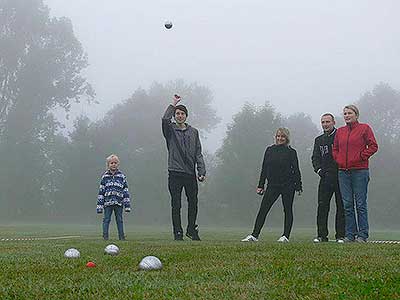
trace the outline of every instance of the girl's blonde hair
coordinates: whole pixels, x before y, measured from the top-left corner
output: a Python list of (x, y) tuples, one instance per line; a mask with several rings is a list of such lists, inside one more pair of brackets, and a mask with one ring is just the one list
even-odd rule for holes
[(106, 159), (106, 165), (107, 169), (109, 167), (109, 163), (112, 159), (116, 159), (118, 162), (119, 164), (120, 162), (119, 157), (117, 155), (113, 154), (109, 155)]
[(275, 138), (278, 133), (279, 133), (285, 136), (286, 140), (286, 145), (289, 145), (290, 143), (290, 134), (289, 129), (282, 127), (280, 128), (278, 128), (275, 135)]

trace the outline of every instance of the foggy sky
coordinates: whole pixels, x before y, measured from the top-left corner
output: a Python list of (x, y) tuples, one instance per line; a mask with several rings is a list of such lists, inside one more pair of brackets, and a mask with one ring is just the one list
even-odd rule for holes
[[(87, 71), (88, 79), (95, 89), (100, 103), (95, 109), (86, 107), (75, 109), (75, 113), (84, 113), (93, 119), (101, 117), (112, 105), (128, 98), (139, 86), (146, 89), (155, 81), (162, 83), (180, 78), (189, 83), (194, 81), (207, 86), (213, 91), (215, 108), (223, 123), (203, 142), (206, 149), (213, 151), (218, 147), (233, 114), (237, 113), (246, 101), (262, 104), (268, 99), (279, 112), (287, 115), (296, 112), (308, 112), (316, 123), (321, 114), (327, 111), (338, 113), (345, 104), (353, 102), (380, 82), (386, 82), (396, 89), (400, 89), (400, 22), (398, 16), (400, 1), (393, 0), (369, 1), (365, 0), (315, 1), (207, 0), (198, 1), (180, 0), (151, 0), (143, 1), (121, 0), (112, 1), (102, 0), (44, 0), (51, 10), (51, 16), (66, 16), (72, 20), (75, 33), (89, 56), (90, 66)], [(164, 20), (171, 20), (175, 26), (170, 30), (163, 28)]]

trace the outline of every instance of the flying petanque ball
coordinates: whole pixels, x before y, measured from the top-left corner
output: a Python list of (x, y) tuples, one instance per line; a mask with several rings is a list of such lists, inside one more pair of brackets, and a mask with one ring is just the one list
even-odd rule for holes
[(67, 249), (64, 254), (64, 257), (69, 258), (79, 258), (80, 256), (80, 252), (78, 250), (74, 248), (69, 248), (71, 249)]
[(166, 29), (171, 29), (173, 25), (171, 21), (166, 21), (164, 25)]
[(141, 261), (139, 265), (139, 269), (144, 270), (158, 270), (162, 269), (162, 264), (160, 260), (157, 257), (153, 256), (145, 256)]
[(120, 250), (119, 251), (119, 247), (113, 244), (109, 244), (111, 245), (107, 245), (104, 250), (105, 254), (106, 254), (114, 256), (118, 255)]

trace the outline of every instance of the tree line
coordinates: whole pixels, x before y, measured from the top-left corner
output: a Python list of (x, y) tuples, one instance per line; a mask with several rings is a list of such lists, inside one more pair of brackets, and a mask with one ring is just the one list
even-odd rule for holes
[[(189, 108), (189, 123), (199, 129), (204, 140), (220, 120), (213, 105), (213, 93), (205, 86), (180, 80), (154, 84), (146, 90), (137, 88), (131, 96), (109, 110), (102, 119), (93, 122), (86, 116), (77, 116), (71, 131), (66, 135), (63, 124), (55, 117), (55, 108), (68, 112), (74, 102), (86, 101), (96, 106), (96, 96), (94, 90), (82, 74), (88, 65), (88, 56), (74, 34), (71, 22), (66, 18), (52, 18), (42, 0), (0, 0), (0, 163), (2, 171), (0, 175), (0, 215), (3, 220), (25, 220), (65, 222), (72, 221), (92, 222), (96, 218), (95, 211), (98, 181), (105, 168), (105, 157), (112, 153), (118, 154), (121, 160), (121, 168), (127, 174), (133, 199), (133, 213), (129, 218), (134, 222), (150, 224), (170, 224), (170, 205), (167, 184), (167, 156), (165, 142), (161, 133), (161, 117), (173, 94), (178, 91), (185, 96), (185, 103)], [(220, 148), (214, 153), (205, 153), (208, 178), (206, 183), (200, 185), (199, 222), (208, 224), (251, 226), (261, 199), (255, 193), (263, 153), (267, 145), (272, 144), (275, 130), (283, 125), (291, 130), (291, 143), (298, 153), (303, 180), (304, 194), (295, 200), (295, 226), (315, 226), (318, 178), (313, 172), (310, 160), (314, 139), (321, 131), (306, 113), (283, 116), (267, 101), (262, 107), (246, 102), (227, 127), (226, 135)], [(378, 154), (372, 158), (369, 200), (371, 226), (399, 228), (400, 222), (397, 218), (400, 170), (397, 155), (400, 143), (400, 92), (381, 82), (371, 91), (354, 100), (361, 110), (361, 121), (369, 123), (373, 128), (380, 147)], [(267, 222), (273, 225), (280, 221), (280, 208), (276, 206)]]

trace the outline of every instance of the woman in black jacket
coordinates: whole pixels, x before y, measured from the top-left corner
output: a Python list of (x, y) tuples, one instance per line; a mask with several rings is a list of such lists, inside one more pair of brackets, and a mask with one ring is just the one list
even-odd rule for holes
[[(259, 234), (265, 222), (266, 217), (273, 204), (281, 195), (284, 209), (284, 230), (283, 234), (278, 240), (278, 242), (289, 242), (289, 238), (293, 222), (293, 213), (292, 208), (295, 191), (302, 192), (302, 186), (301, 177), (296, 150), (289, 146), (290, 138), (289, 130), (285, 128), (279, 128), (276, 133), (275, 138), (275, 144), (266, 148), (264, 156), (260, 178), (256, 192), (260, 195), (264, 195), (261, 204), (252, 233), (242, 240), (244, 242), (258, 241)], [(264, 192), (264, 185), (267, 178), (267, 187)]]

